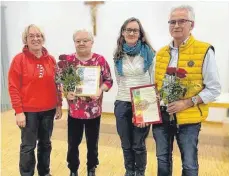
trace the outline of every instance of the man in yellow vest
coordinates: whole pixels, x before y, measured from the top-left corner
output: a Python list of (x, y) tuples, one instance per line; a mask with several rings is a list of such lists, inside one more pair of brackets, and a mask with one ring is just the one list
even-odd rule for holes
[(188, 6), (180, 6), (172, 9), (168, 23), (171, 36), (173, 37), (173, 41), (168, 45), (159, 50), (156, 57), (155, 72), (155, 82), (158, 86), (159, 91), (163, 87), (164, 83), (163, 81), (166, 76), (167, 67), (173, 67), (185, 69), (188, 72), (185, 80), (180, 82), (185, 85), (191, 82), (194, 85), (192, 89), (188, 89), (185, 95), (182, 99), (167, 104), (161, 105), (161, 111), (163, 123), (161, 124), (153, 125), (153, 135), (156, 142), (156, 152), (158, 163), (158, 176), (172, 176), (172, 156), (174, 136), (175, 136), (181, 153), (182, 165), (182, 176), (198, 176), (198, 156), (197, 152), (198, 138), (201, 126), (201, 122), (207, 118), (208, 114), (208, 103), (213, 101), (219, 95), (221, 90), (214, 52), (214, 48), (210, 44), (196, 40), (192, 35), (191, 32), (194, 26), (195, 15), (192, 7)]

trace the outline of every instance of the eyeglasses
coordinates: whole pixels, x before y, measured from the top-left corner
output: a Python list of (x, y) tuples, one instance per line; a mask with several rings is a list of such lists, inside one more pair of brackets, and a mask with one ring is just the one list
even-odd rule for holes
[(28, 34), (27, 38), (28, 37), (30, 39), (34, 39), (36, 36), (37, 39), (41, 39), (42, 37), (42, 35), (40, 34)]
[(92, 40), (88, 39), (84, 39), (82, 40), (75, 40), (75, 41), (76, 44), (80, 44), (82, 42), (84, 44), (85, 44), (90, 41)]
[(140, 31), (141, 30), (134, 28), (136, 29), (129, 28), (125, 28), (127, 29), (124, 29), (127, 34), (130, 34), (132, 31), (134, 34), (138, 34)]
[(179, 26), (184, 26), (186, 22), (193, 22), (193, 21), (185, 19), (180, 19), (176, 20), (171, 20), (167, 22), (169, 23), (171, 27), (174, 27), (177, 23), (178, 25)]

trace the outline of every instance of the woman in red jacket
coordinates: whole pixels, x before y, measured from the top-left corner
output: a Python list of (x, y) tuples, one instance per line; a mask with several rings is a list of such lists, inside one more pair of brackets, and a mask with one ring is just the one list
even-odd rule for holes
[(56, 63), (54, 59), (43, 46), (45, 40), (45, 36), (37, 26), (32, 24), (25, 28), (22, 38), (24, 45), (23, 51), (15, 56), (11, 64), (8, 77), (9, 93), (11, 98), (12, 106), (15, 111), (17, 124), (21, 130), (20, 162), (19, 163), (20, 172), (21, 176), (33, 176), (36, 161), (35, 159), (34, 150), (36, 147), (37, 139), (38, 141), (37, 157), (38, 161), (37, 169), (40, 176), (50, 176), (50, 166), (51, 141), (50, 139), (52, 134), (54, 117), (56, 114), (56, 120), (62, 117), (61, 105), (61, 96), (57, 88), (55, 81), (55, 73)]

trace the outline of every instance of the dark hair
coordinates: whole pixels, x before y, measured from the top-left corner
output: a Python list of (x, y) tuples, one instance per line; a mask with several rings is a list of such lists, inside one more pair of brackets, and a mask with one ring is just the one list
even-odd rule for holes
[(125, 42), (124, 38), (122, 34), (126, 27), (128, 23), (136, 21), (138, 24), (140, 29), (140, 33), (139, 40), (143, 41), (141, 42), (146, 44), (152, 49), (155, 53), (155, 51), (150, 44), (146, 36), (145, 32), (139, 19), (135, 18), (136, 17), (132, 17), (128, 19), (127, 19), (123, 24), (120, 30), (120, 32), (117, 42), (117, 47), (114, 54), (114, 61), (116, 61), (118, 59), (123, 57), (124, 53), (122, 47), (123, 43)]

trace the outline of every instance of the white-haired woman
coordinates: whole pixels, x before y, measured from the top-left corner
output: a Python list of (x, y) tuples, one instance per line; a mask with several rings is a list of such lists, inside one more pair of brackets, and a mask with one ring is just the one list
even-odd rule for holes
[(85, 132), (87, 147), (87, 166), (88, 176), (95, 176), (95, 169), (99, 163), (98, 158), (98, 146), (100, 123), (100, 119), (102, 111), (102, 107), (103, 91), (107, 92), (112, 86), (113, 82), (110, 71), (110, 67), (105, 59), (102, 55), (94, 53), (91, 51), (93, 43), (93, 35), (86, 30), (77, 30), (73, 35), (73, 39), (75, 46), (76, 52), (69, 55), (65, 55), (66, 59), (65, 61), (73, 63), (77, 67), (78, 65), (87, 66), (100, 66), (101, 70), (100, 77), (100, 84), (99, 93), (97, 97), (77, 97), (74, 92), (68, 92), (66, 97), (68, 101), (69, 106), (68, 121), (68, 150), (67, 157), (68, 167), (70, 170), (70, 176), (78, 176), (78, 170), (80, 162), (79, 159), (79, 146), (82, 140), (84, 130)]
[(54, 116), (56, 115), (56, 120), (62, 117), (61, 107), (61, 96), (57, 88), (55, 81), (55, 73), (56, 63), (54, 59), (43, 46), (45, 39), (44, 33), (40, 29), (38, 26), (33, 24), (26, 27), (23, 33), (22, 38), (24, 46), (23, 51), (18, 54), (14, 57), (9, 70), (8, 81), (9, 93), (11, 98), (12, 106), (15, 111), (16, 117), (16, 124), (20, 127), (21, 131), (20, 159), (19, 164), (20, 172), (21, 176), (33, 176), (36, 162), (34, 151), (38, 140), (37, 158), (38, 162), (37, 167), (39, 176), (50, 176), (50, 168), (51, 138), (53, 127)]

